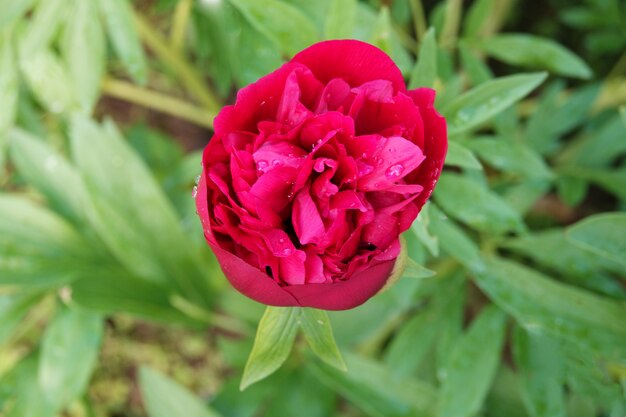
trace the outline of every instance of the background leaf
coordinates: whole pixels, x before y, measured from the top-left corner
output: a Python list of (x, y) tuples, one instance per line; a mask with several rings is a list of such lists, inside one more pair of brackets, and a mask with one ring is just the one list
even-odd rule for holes
[(498, 78), (484, 83), (465, 93), (446, 105), (441, 110), (442, 114), (446, 117), (449, 124), (449, 135), (456, 135), (477, 127), (524, 97), (539, 85), (546, 77), (546, 73), (534, 73), (532, 74), (522, 74)]
[(203, 404), (201, 400), (195, 396), (185, 388), (162, 374), (148, 367), (141, 367), (139, 375), (142, 395), (149, 417), (218, 417), (217, 413), (211, 410)]
[[(481, 407), (496, 371), (504, 339), (505, 323), (506, 316), (493, 305), (484, 309), (471, 326), (454, 347), (445, 370), (445, 377), (441, 389), (438, 415), (443, 417), (450, 416), (462, 417), (474, 415)], [(474, 381), (471, 385), (467, 385), (468, 380)]]
[(100, 316), (89, 313), (76, 309), (65, 309), (60, 311), (45, 332), (42, 342), (42, 348), (39, 366), (39, 383), (46, 399), (57, 410), (69, 403), (84, 392), (97, 359), (103, 332), (103, 322)]
[(481, 48), (490, 55), (505, 62), (534, 69), (544, 69), (562, 75), (578, 78), (587, 79), (592, 76), (592, 71), (586, 63), (566, 48), (551, 40), (525, 34), (502, 34), (484, 40), (479, 44)]

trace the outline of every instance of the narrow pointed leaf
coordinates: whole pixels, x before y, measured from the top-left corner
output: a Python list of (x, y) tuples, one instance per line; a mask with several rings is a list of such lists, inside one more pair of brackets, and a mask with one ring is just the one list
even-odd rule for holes
[(326, 39), (347, 39), (352, 38), (354, 30), (357, 5), (357, 0), (331, 0), (330, 7), (325, 23), (325, 31), (324, 31)]
[(564, 391), (563, 387), (565, 374), (563, 354), (560, 350), (558, 341), (539, 333), (529, 332), (517, 326), (514, 333), (513, 342), (513, 351), (516, 367), (521, 372), (523, 389), (522, 393), (526, 408), (532, 417), (562, 417), (566, 416)]
[[(475, 415), (480, 409), (497, 370), (504, 339), (506, 317), (504, 313), (493, 305), (484, 309), (457, 343), (452, 352), (446, 367), (446, 376), (440, 391), (439, 417), (467, 417)], [(468, 380), (473, 382), (468, 384)]]
[(39, 382), (44, 395), (49, 403), (54, 405), (57, 410), (67, 405), (84, 392), (94, 367), (97, 359), (103, 332), (103, 321), (101, 316), (75, 309), (65, 309), (59, 312), (45, 332), (42, 343), (41, 357), (39, 367)]
[(585, 250), (603, 257), (613, 262), (620, 264), (626, 271), (626, 214), (622, 213), (611, 213), (607, 214), (599, 214), (586, 219), (571, 227), (567, 232), (567, 236), (570, 241)]
[(437, 77), (437, 48), (436, 37), (434, 28), (430, 28), (426, 33), (423, 39), (419, 50), (417, 62), (416, 63), (411, 74), (409, 85), (409, 89), (412, 89), (422, 87), (433, 87)]
[(130, 4), (128, 0), (97, 0), (106, 26), (107, 32), (116, 53), (133, 79), (140, 84), (145, 84), (148, 70), (145, 56), (134, 21), (133, 12)]
[(456, 135), (477, 127), (523, 98), (543, 82), (547, 75), (546, 73), (531, 73), (503, 77), (485, 82), (456, 98), (441, 109), (449, 122), (449, 135)]
[(573, 343), (583, 348), (597, 352), (610, 357), (614, 356), (623, 357), (626, 352), (626, 324), (623, 319), (626, 314), (626, 307), (605, 297), (601, 297), (575, 287), (559, 283), (538, 272), (513, 262), (492, 257), (485, 260), (486, 271), (475, 274), (476, 283), (492, 300), (509, 313), (523, 326), (530, 330), (545, 332)]
[(563, 46), (549, 39), (526, 34), (501, 34), (482, 41), (478, 46), (492, 56), (509, 64), (518, 65), (532, 69), (547, 70), (557, 74), (576, 78), (587, 79), (592, 76), (592, 71), (584, 61)]
[(72, 80), (78, 100), (83, 111), (87, 114), (91, 113), (98, 97), (105, 68), (105, 40), (98, 13), (96, 0), (79, 0), (74, 2), (64, 34), (62, 45), (62, 53), (67, 64), (68, 72)]
[(308, 343), (315, 354), (328, 364), (344, 371), (348, 370), (338, 348), (333, 335), (332, 328), (328, 315), (326, 311), (309, 308), (302, 308), (299, 319), (301, 328)]
[(246, 364), (240, 386), (242, 390), (274, 373), (285, 362), (291, 351), (298, 329), (298, 321), (299, 309), (291, 307), (274, 307), (268, 306), (259, 324), (252, 351)]
[(146, 367), (142, 367), (139, 373), (140, 387), (145, 407), (149, 417), (220, 417), (217, 413), (209, 409), (202, 400), (197, 397), (187, 389), (178, 383), (153, 369)]

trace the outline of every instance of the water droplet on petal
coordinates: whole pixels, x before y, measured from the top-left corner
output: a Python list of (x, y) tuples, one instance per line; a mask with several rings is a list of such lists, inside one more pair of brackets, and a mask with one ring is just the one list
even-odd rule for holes
[(272, 166), (275, 167), (279, 167), (283, 165), (282, 161), (281, 161), (277, 159), (276, 159), (272, 161)]
[(358, 173), (359, 177), (362, 177), (367, 175), (371, 173), (374, 169), (371, 165), (367, 164), (361, 164), (358, 169)]
[(196, 186), (194, 186), (192, 190), (192, 198), (194, 198), (195, 199), (197, 195), (198, 191), (198, 187)]
[(366, 158), (368, 157), (367, 153), (363, 152), (361, 156), (361, 158), (365, 159)]
[(286, 248), (282, 250), (282, 254), (286, 256), (288, 256), (292, 254), (293, 254), (293, 249), (289, 248)]
[(384, 162), (382, 158), (378, 157), (374, 159), (375, 163), (379, 166), (383, 164), (383, 162)]
[(201, 175), (197, 175), (195, 178), (194, 183), (195, 181), (195, 185), (198, 185), (201, 177)]
[(267, 172), (269, 165), (267, 161), (263, 160), (259, 160), (257, 163), (257, 167), (258, 171), (263, 173)]
[(395, 152), (395, 148), (390, 148), (389, 147), (388, 152), (392, 153)]
[(394, 164), (388, 168), (386, 172), (386, 176), (391, 179), (396, 178), (400, 176), (404, 170), (404, 166), (401, 164)]
[(285, 242), (284, 241), (284, 238), (280, 238), (279, 241), (281, 243)]

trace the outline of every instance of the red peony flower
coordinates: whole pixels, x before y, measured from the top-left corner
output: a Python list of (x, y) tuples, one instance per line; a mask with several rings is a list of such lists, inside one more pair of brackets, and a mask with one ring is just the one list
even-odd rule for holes
[(235, 105), (225, 107), (214, 120), (215, 134), (204, 151), (203, 170), (195, 199), (207, 241), (215, 253), (224, 273), (235, 288), (248, 297), (266, 304), (280, 306), (302, 306), (333, 310), (350, 309), (363, 303), (385, 286), (400, 252), (399, 235), (408, 229), (433, 190), (443, 165), (447, 147), (445, 120), (433, 108), (435, 91), (425, 88), (407, 91), (401, 72), (385, 53), (371, 45), (354, 40), (323, 41), (302, 51), (282, 67), (239, 92)]

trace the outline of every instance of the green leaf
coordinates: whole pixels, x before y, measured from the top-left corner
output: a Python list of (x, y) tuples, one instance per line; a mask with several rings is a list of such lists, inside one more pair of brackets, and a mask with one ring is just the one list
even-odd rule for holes
[(437, 47), (435, 29), (431, 27), (426, 33), (420, 46), (417, 62), (416, 63), (411, 74), (409, 85), (409, 89), (412, 89), (420, 87), (433, 87), (437, 77)]
[(194, 247), (183, 232), (175, 211), (150, 172), (135, 152), (126, 144), (113, 124), (108, 123), (101, 127), (89, 119), (78, 116), (73, 118), (70, 131), (72, 152), (87, 187), (90, 207), (88, 211), (90, 223), (110, 250), (125, 267), (136, 275), (159, 282), (169, 282), (184, 296), (200, 305), (207, 305), (210, 301), (212, 291), (209, 280), (209, 272), (203, 270)]
[(581, 135), (580, 137), (573, 141), (558, 155), (557, 159), (558, 165), (577, 167), (600, 168), (609, 167), (620, 156), (626, 154), (626, 128), (616, 113), (611, 118), (585, 135)]
[(282, 64), (282, 57), (278, 47), (265, 36), (246, 21), (242, 21), (240, 25), (241, 27), (241, 32), (237, 50), (238, 52), (235, 58), (237, 74), (236, 80), (239, 87), (244, 87), (277, 68)]
[(431, 217), (432, 221), (431, 228), (432, 232), (438, 239), (442, 250), (454, 259), (458, 260), (462, 264), (471, 270), (482, 268), (482, 261), (479, 249), (475, 242), (463, 232), (464, 231), (440, 211), (433, 205), (431, 205)]
[[(533, 261), (561, 275), (567, 281), (594, 291), (617, 297), (624, 296), (626, 292), (621, 286), (606, 274), (610, 271), (619, 271), (619, 265), (604, 258), (579, 247), (567, 239), (564, 229), (553, 229), (526, 235), (515, 239), (509, 239), (504, 242), (504, 248), (511, 250), (518, 254), (529, 257)], [(553, 255), (558, 252), (558, 256)]]
[(64, 33), (62, 45), (62, 54), (67, 64), (68, 72), (72, 80), (77, 97), (83, 112), (90, 114), (98, 98), (105, 67), (105, 43), (104, 34), (99, 19), (96, 0), (75, 0)]
[[(577, 179), (592, 182), (603, 188), (617, 197), (622, 201), (626, 201), (626, 167), (614, 170), (579, 168), (568, 169)], [(586, 196), (586, 187), (584, 187), (585, 193)]]
[(315, 354), (328, 364), (346, 372), (347, 369), (334, 338), (330, 321), (326, 311), (309, 308), (302, 308), (298, 320), (306, 339)]
[(28, 9), (34, 4), (36, 0), (22, 0), (18, 1), (4, 1), (0, 3), (0, 32), (2, 32), (5, 28), (25, 14)]
[(536, 179), (527, 179), (519, 183), (512, 185), (505, 190), (503, 196), (507, 203), (522, 215), (524, 215), (530, 211), (538, 200), (544, 196), (550, 189), (552, 185), (552, 181), (547, 179)]
[(391, 42), (392, 31), (393, 33), (391, 18), (388, 7), (386, 5), (382, 5), (377, 18), (368, 42), (376, 46), (388, 54), (391, 54), (392, 47)]
[(503, 77), (485, 82), (465, 93), (446, 105), (441, 111), (449, 122), (449, 135), (457, 135), (477, 127), (523, 98), (544, 81), (547, 75), (546, 73), (531, 73), (529, 74), (521, 74)]
[(21, 176), (25, 179), (27, 183), (37, 188), (48, 200), (54, 209), (69, 219), (79, 223), (85, 219), (84, 207), (85, 189), (80, 177), (73, 166), (59, 153), (42, 140), (21, 129), (15, 128), (10, 133), (10, 151), (11, 157)]
[(592, 71), (586, 63), (573, 53), (559, 44), (551, 40), (527, 34), (501, 34), (482, 41), (477, 45), (490, 55), (507, 63), (535, 69), (547, 70), (561, 75), (584, 79), (589, 79), (592, 75)]
[(22, 72), (33, 94), (41, 104), (53, 113), (68, 113), (78, 109), (79, 105), (73, 87), (69, 73), (63, 62), (50, 49), (42, 49), (34, 53), (31, 51), (20, 49), (20, 61)]
[(429, 306), (426, 311), (419, 311), (409, 320), (405, 322), (399, 330), (396, 336), (392, 340), (386, 352), (384, 360), (391, 372), (396, 376), (406, 377), (414, 373), (434, 343), (439, 330), (439, 318), (436, 306)]
[(145, 408), (149, 417), (218, 417), (217, 413), (211, 410), (197, 397), (184, 387), (171, 379), (153, 369), (146, 367), (141, 367), (139, 374), (140, 386)]
[(562, 353), (559, 348), (558, 341), (537, 333), (528, 332), (516, 326), (513, 339), (513, 352), (516, 366), (522, 376), (524, 403), (531, 417), (564, 417), (566, 414), (563, 388), (565, 373)]
[(509, 313), (524, 327), (530, 331), (540, 331), (548, 333), (590, 350), (610, 356), (614, 355), (623, 356), (626, 352), (626, 324), (623, 319), (626, 309), (623, 305), (595, 295), (577, 288), (559, 283), (536, 271), (510, 261), (491, 257), (486, 259), (484, 272), (475, 274), (476, 283), (492, 300)]
[(355, 25), (357, 2), (356, 0), (331, 0), (330, 7), (326, 18), (324, 31), (326, 39), (347, 39), (352, 38)]
[(456, 174), (444, 173), (440, 178), (435, 195), (437, 203), (451, 216), (478, 230), (496, 234), (503, 234), (510, 231), (519, 231), (524, 229), (524, 225), (519, 213), (512, 208), (506, 201), (483, 185), (466, 177)]
[(71, 285), (73, 301), (82, 307), (105, 314), (126, 313), (138, 316), (144, 319), (166, 323), (180, 323), (188, 325), (195, 324), (191, 319), (172, 306), (171, 301), (172, 291), (165, 286), (141, 279), (117, 268), (104, 265), (99, 267), (88, 275), (75, 281)]
[(33, 15), (20, 38), (19, 42), (21, 50), (33, 52), (43, 48), (47, 48), (65, 17), (68, 10), (68, 6), (72, 4), (66, 0), (49, 0), (47, 1), (40, 1), (33, 13)]
[(478, 37), (481, 30), (487, 24), (487, 20), (495, 9), (494, 4), (494, 0), (479, 0), (472, 3), (472, 4), (466, 15), (464, 23), (464, 36), (468, 38), (473, 38)]
[(142, 46), (140, 42), (133, 16), (133, 12), (128, 0), (98, 0), (99, 7), (104, 19), (108, 35), (115, 51), (117, 55), (121, 60), (131, 77), (139, 84), (145, 84), (148, 71), (146, 60)]
[(585, 219), (568, 229), (567, 234), (568, 240), (585, 250), (600, 256), (618, 264), (626, 271), (626, 227), (626, 213), (608, 213), (606, 214), (598, 214)]
[(46, 400), (58, 410), (67, 405), (84, 392), (94, 367), (97, 359), (103, 332), (103, 319), (99, 316), (76, 309), (64, 309), (59, 312), (46, 330), (42, 340), (41, 357), (39, 365), (39, 382)]
[(31, 247), (42, 253), (57, 255), (67, 252), (78, 254), (83, 252), (84, 241), (74, 228), (63, 219), (52, 212), (24, 198), (8, 194), (0, 194), (0, 242), (7, 241), (11, 243), (16, 247)]
[(430, 211), (431, 203), (427, 202), (423, 207), (416, 220), (411, 227), (411, 231), (415, 234), (418, 239), (434, 257), (437, 257), (439, 253), (439, 245), (437, 237), (433, 235), (430, 229)]
[(488, 81), (494, 77), (490, 69), (484, 61), (472, 50), (463, 43), (461, 43), (459, 47), (463, 70), (469, 79), (471, 85), (476, 86)]
[(354, 405), (372, 417), (393, 417), (423, 415), (433, 415), (433, 407), (436, 402), (436, 392), (433, 387), (426, 383), (412, 379), (404, 378), (395, 378), (386, 367), (379, 363), (358, 355), (350, 354), (345, 357), (349, 372), (343, 372), (325, 365), (312, 364), (311, 369), (317, 379), (345, 397)]
[(463, 143), (491, 166), (502, 171), (521, 175), (528, 178), (552, 178), (553, 174), (544, 161), (542, 157), (524, 143), (514, 140), (508, 140), (504, 138), (477, 138), (463, 142)]
[(448, 141), (448, 152), (444, 163), (449, 166), (455, 166), (463, 168), (483, 170), (483, 167), (471, 150), (457, 141)]
[(291, 56), (308, 46), (316, 42), (317, 38), (316, 30), (309, 18), (303, 14), (297, 9), (288, 4), (275, 0), (229, 0), (229, 2), (241, 12), (253, 27), (275, 43), (284, 54)]
[(0, 348), (5, 343), (12, 333), (20, 323), (24, 316), (28, 313), (35, 303), (41, 299), (41, 292), (22, 292), (14, 295), (0, 295)]
[[(38, 357), (32, 354), (22, 361), (7, 375), (2, 375), (2, 385), (0, 385), (0, 392), (6, 387), (12, 388), (9, 394), (11, 401), (8, 401), (8, 407), (4, 407), (3, 414), (9, 417), (52, 417), (56, 415), (55, 409), (47, 401), (38, 382)], [(2, 399), (0, 397), (0, 406), (2, 406)]]
[(480, 409), (490, 387), (499, 363), (504, 340), (506, 318), (505, 314), (494, 306), (489, 306), (484, 309), (474, 321), (469, 329), (458, 341), (452, 352), (445, 370), (446, 375), (441, 388), (438, 417), (467, 417), (475, 415)]
[(586, 117), (600, 90), (599, 84), (592, 84), (576, 90), (562, 103), (560, 99), (563, 95), (564, 83), (556, 82), (546, 88), (542, 94), (538, 105), (535, 110), (530, 116), (526, 125), (526, 130), (524, 136), (529, 145), (542, 154), (549, 154), (557, 150), (559, 145), (558, 140), (560, 135), (564, 134), (585, 121)]
[(242, 390), (274, 373), (286, 360), (290, 353), (298, 330), (298, 324), (297, 319), (300, 311), (296, 308), (274, 307), (268, 306), (259, 324), (257, 331), (253, 348), (246, 364), (240, 386)]
[(15, 54), (11, 43), (11, 39), (7, 36), (0, 36), (0, 107), (2, 110), (0, 113), (0, 139), (12, 125), (14, 121), (17, 110), (18, 99), (19, 95), (19, 85), (18, 72), (15, 63)]

